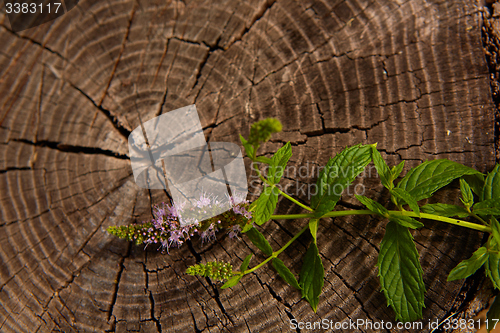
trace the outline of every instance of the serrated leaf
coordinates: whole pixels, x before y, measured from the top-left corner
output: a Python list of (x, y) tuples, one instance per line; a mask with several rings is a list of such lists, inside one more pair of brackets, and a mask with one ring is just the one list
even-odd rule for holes
[(469, 185), (474, 193), (479, 197), (477, 198), (482, 198), (483, 191), (485, 179), (484, 175), (480, 174), (477, 174), (473, 175), (466, 175), (462, 177)]
[(462, 197), (461, 200), (464, 205), (464, 206), (469, 208), (473, 205), (474, 201), (472, 191), (468, 183), (462, 178), (460, 178), (460, 188)]
[(500, 198), (494, 198), (492, 199), (488, 199), (475, 204), (473, 207), (473, 212), (478, 215), (500, 215)]
[(254, 159), (255, 150), (253, 146), (240, 134), (240, 140), (242, 144), (245, 149), (246, 154), (249, 158)]
[(311, 219), (309, 222), (309, 226), (310, 232), (313, 238), (315, 244), (316, 242), (317, 244), (317, 235), (318, 225), (319, 219)]
[(437, 203), (435, 204), (427, 204), (420, 207), (421, 212), (429, 214), (439, 215), (445, 217), (465, 217), (469, 216), (469, 214), (464, 207), (448, 204)]
[(389, 216), (389, 220), (398, 224), (404, 227), (408, 227), (414, 229), (420, 228), (424, 226), (425, 225), (421, 222), (416, 220), (410, 217), (401, 215), (394, 215), (390, 214)]
[(500, 198), (500, 164), (497, 164), (493, 170), (489, 173), (488, 174), (485, 180), (484, 186), (483, 188), (482, 201), (495, 198)]
[(487, 261), (488, 257), (488, 253), (486, 247), (481, 247), (474, 252), (471, 258), (461, 261), (449, 274), (447, 280), (452, 281), (465, 278), (473, 274)]
[(398, 165), (391, 168), (391, 181), (393, 181), (398, 178), (398, 177), (401, 173), (404, 167), (405, 163), (405, 162), (403, 159)]
[(448, 184), (455, 179), (466, 175), (481, 174), (478, 171), (455, 162), (445, 159), (441, 159), (437, 160), (427, 161), (412, 169), (408, 172), (402, 180), (398, 183), (397, 187), (405, 190), (417, 201), (430, 197), (434, 192)]
[(417, 201), (413, 198), (411, 194), (410, 194), (405, 190), (401, 188), (393, 188), (395, 189), (391, 190), (391, 194), (395, 196), (398, 200), (397, 201), (401, 203), (404, 202), (409, 205), (410, 208), (419, 216), (420, 216), (420, 210)]
[(419, 320), (422, 316), (422, 309), (424, 306), (424, 300), (425, 286), (423, 282), (423, 272), (419, 260), (419, 256), (411, 235), (407, 228), (391, 221), (387, 225), (385, 234), (381, 243), (377, 266), (378, 266), (381, 286), (390, 307), (392, 307), (396, 314), (396, 319), (405, 322)]
[(491, 224), (492, 234), (495, 239), (497, 244), (500, 244), (500, 225), (498, 221), (493, 216), (491, 219)]
[(377, 202), (371, 199), (364, 196), (359, 195), (355, 195), (356, 198), (364, 205), (370, 210), (382, 216), (387, 218), (389, 217), (389, 213), (387, 209), (383, 206)]
[(486, 326), (488, 332), (495, 328), (496, 325), (500, 319), (500, 295), (497, 295), (494, 300), (489, 309), (486, 316), (487, 319)]
[(256, 157), (255, 157), (254, 161), (266, 164), (270, 164), (271, 163), (271, 159), (267, 157), (263, 156), (258, 156)]
[(487, 276), (489, 277), (493, 284), (493, 285), (496, 289), (500, 289), (500, 264), (499, 266), (500, 257), (498, 253), (496, 252), (489, 252), (488, 260), (486, 262), (485, 268)]
[(252, 257), (252, 253), (250, 253), (250, 254), (246, 256), (240, 267), (240, 272), (242, 272), (246, 271), (249, 265), (250, 261)]
[(269, 166), (268, 179), (269, 183), (275, 184), (279, 183), (283, 174), (285, 168), (289, 160), (292, 155), (292, 151), (290, 141), (286, 144), (277, 151), (271, 159), (271, 162)]
[(372, 145), (357, 145), (345, 149), (334, 157), (330, 159), (326, 166), (321, 172), (317, 182), (317, 192), (311, 197), (311, 206), (314, 210), (314, 216), (319, 217), (332, 210), (340, 198), (343, 192), (365, 168), (371, 162), (371, 153)]
[(258, 199), (257, 199), (254, 211), (253, 218), (254, 222), (261, 225), (268, 221), (275, 210), (278, 200), (278, 190), (274, 187), (266, 186)]
[(223, 289), (230, 288), (236, 285), (240, 280), (242, 276), (243, 275), (239, 274), (234, 276), (224, 283), (222, 287), (220, 288)]
[(372, 157), (375, 167), (380, 178), (383, 186), (389, 189), (392, 189), (393, 185), (392, 181), (390, 180), (391, 176), (391, 171), (385, 161), (382, 157), (380, 153), (376, 148), (377, 147), (372, 147)]
[(265, 238), (257, 229), (253, 227), (248, 232), (247, 230), (246, 234), (252, 243), (267, 256), (271, 256), (273, 252), (272, 248), (269, 243)]
[(315, 243), (312, 241), (304, 257), (300, 275), (299, 285), (302, 287), (302, 295), (310, 304), (314, 312), (316, 312), (320, 294), (324, 283), (324, 270), (319, 253), (319, 252)]
[(278, 273), (283, 279), (286, 282), (293, 287), (299, 290), (301, 290), (302, 289), (296, 279), (292, 272), (290, 271), (280, 259), (276, 258), (272, 259), (272, 264)]

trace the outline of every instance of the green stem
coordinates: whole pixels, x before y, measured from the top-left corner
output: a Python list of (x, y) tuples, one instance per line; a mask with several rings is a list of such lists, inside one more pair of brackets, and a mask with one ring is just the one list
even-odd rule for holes
[[(482, 225), (465, 221), (436, 215), (432, 214), (420, 213), (420, 216), (413, 212), (409, 211), (388, 211), (392, 215), (400, 215), (412, 217), (418, 217), (447, 223), (480, 231), (485, 232), (491, 233), (491, 228), (487, 226)], [(321, 217), (334, 217), (354, 215), (366, 215), (377, 214), (369, 210), (346, 210), (344, 211), (335, 211), (327, 213)], [(311, 218), (315, 218), (314, 214), (304, 214), (276, 215), (271, 215), (271, 219), (288, 219)]]
[(289, 200), (293, 202), (299, 206), (309, 211), (313, 212), (314, 210), (308, 206), (305, 205), (301, 203), (292, 197), (282, 191), (278, 188), (279, 193)]
[(302, 229), (291, 239), (282, 247), (277, 251), (275, 252), (269, 257), (259, 264), (250, 269), (243, 272), (243, 276), (244, 275), (248, 274), (258, 269), (264, 265), (271, 260), (275, 258), (294, 242), (297, 238), (307, 230), (309, 229), (309, 225), (308, 224)]
[(445, 217), (440, 216), (432, 214), (420, 213), (420, 216), (413, 212), (407, 211), (390, 211), (391, 214), (396, 215), (398, 214), (411, 217), (419, 217), (443, 222), (479, 231), (491, 233), (492, 231), (490, 227), (469, 222), (461, 220)]
[[(321, 217), (337, 217), (341, 216), (358, 215), (366, 215), (377, 214), (369, 210), (346, 210), (344, 211), (334, 211), (326, 214)], [(315, 218), (314, 214), (305, 213), (303, 214), (298, 214), (276, 215), (271, 215), (271, 219), (288, 219), (311, 218)]]

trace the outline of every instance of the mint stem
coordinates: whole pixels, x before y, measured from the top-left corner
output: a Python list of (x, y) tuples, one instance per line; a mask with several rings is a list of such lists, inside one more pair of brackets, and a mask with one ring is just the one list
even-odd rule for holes
[[(420, 216), (413, 212), (409, 211), (401, 211), (389, 211), (390, 214), (395, 215), (400, 215), (412, 217), (418, 217), (447, 223), (483, 232), (491, 233), (492, 232), (490, 227), (452, 218), (444, 217), (432, 214), (420, 213)], [(347, 210), (343, 211), (335, 211), (327, 213), (321, 217), (334, 217), (354, 215), (367, 215), (376, 214), (375, 212), (368, 210)], [(315, 218), (314, 214), (305, 213), (303, 214), (275, 215), (271, 215), (271, 219), (290, 219), (311, 218)]]
[(308, 224), (302, 229), (291, 239), (282, 247), (277, 251), (273, 252), (271, 256), (266, 259), (259, 264), (250, 269), (247, 270), (243, 272), (243, 275), (248, 274), (258, 269), (264, 265), (271, 260), (275, 258), (287, 248), (303, 233), (307, 230), (309, 229), (309, 224)]

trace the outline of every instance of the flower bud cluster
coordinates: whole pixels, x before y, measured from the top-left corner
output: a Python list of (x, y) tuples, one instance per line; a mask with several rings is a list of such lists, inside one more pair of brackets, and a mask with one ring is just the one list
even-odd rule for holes
[(232, 266), (230, 263), (220, 262), (214, 261), (216, 262), (208, 262), (205, 264), (197, 264), (189, 267), (186, 271), (187, 274), (199, 276), (208, 277), (212, 279), (212, 280), (216, 280), (221, 281), (229, 279), (233, 274), (232, 270)]
[(113, 226), (106, 229), (109, 233), (121, 238), (133, 241), (137, 244), (160, 244), (163, 250), (168, 250), (172, 246), (180, 247), (185, 241), (197, 234), (201, 237), (202, 243), (216, 239), (216, 232), (222, 229), (227, 230), (230, 238), (237, 237), (242, 228), (251, 223), (252, 214), (248, 210), (249, 204), (243, 195), (235, 195), (228, 198), (231, 209), (210, 218), (200, 221), (196, 220), (197, 210), (206, 214), (211, 211), (220, 211), (221, 203), (214, 197), (202, 194), (194, 206), (189, 209), (185, 209), (185, 205), (178, 205), (174, 204), (170, 205), (163, 203), (153, 207), (153, 214), (154, 218), (151, 221), (138, 224), (132, 224), (128, 226)]

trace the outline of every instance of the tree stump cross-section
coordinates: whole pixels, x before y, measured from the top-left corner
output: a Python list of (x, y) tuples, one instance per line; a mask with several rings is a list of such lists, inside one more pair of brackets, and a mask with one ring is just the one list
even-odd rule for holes
[[(233, 289), (220, 290), (220, 284), (184, 274), (187, 267), (197, 262), (225, 260), (237, 267), (249, 252), (255, 251), (254, 261), (264, 259), (244, 236), (235, 241), (223, 236), (209, 245), (196, 240), (165, 255), (115, 238), (104, 232), (107, 227), (152, 219), (151, 205), (168, 200), (165, 190), (143, 190), (134, 183), (126, 138), (142, 122), (191, 103), (197, 106), (207, 140), (239, 143), (238, 133), (248, 136), (250, 124), (266, 117), (278, 117), (284, 128), (259, 150), (268, 156), (289, 140), (292, 144), (291, 167), (305, 167), (308, 174), (286, 174), (282, 182), (304, 202), (308, 202), (307, 184), (315, 183), (316, 170), (347, 145), (376, 142), (391, 166), (406, 159), (406, 170), (427, 159), (446, 158), (486, 172), (494, 166), (494, 108), (481, 36), (484, 8), (474, 1), (251, 0), (183, 0), (81, 0), (75, 8), (59, 18), (32, 29), (14, 33), (4, 12), (0, 15), (0, 332), (304, 332), (290, 326), (291, 319), (302, 322), (355, 320), (394, 321), (394, 315), (380, 290), (375, 264), (386, 221), (371, 216), (321, 220), (317, 240), (325, 271), (325, 283), (317, 313), (268, 266), (242, 279)], [(447, 273), (481, 244), (482, 234), (430, 222), (414, 233), (427, 287), (422, 331), (430, 331), (425, 325), (463, 309), (476, 294), (477, 282), (446, 282)], [(261, 230), (275, 250), (287, 242), (306, 221), (271, 221)], [(302, 235), (296, 244), (279, 257), (297, 275), (310, 238)], [(374, 172), (358, 180), (367, 195), (385, 204), (389, 198)], [(255, 198), (260, 187), (246, 159), (251, 198)], [(278, 213), (297, 213), (301, 211), (285, 200), (279, 200)], [(343, 196), (338, 209), (360, 207), (351, 194)], [(441, 191), (441, 200), (456, 201), (456, 190)]]

